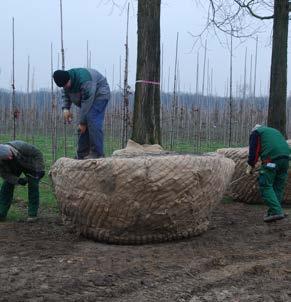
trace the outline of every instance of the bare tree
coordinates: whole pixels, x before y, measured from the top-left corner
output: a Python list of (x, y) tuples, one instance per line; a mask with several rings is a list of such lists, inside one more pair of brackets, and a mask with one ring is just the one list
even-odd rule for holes
[(272, 48), (271, 74), (270, 85), (269, 107), (268, 110), (268, 125), (278, 129), (287, 137), (286, 132), (286, 113), (287, 91), (287, 58), (288, 36), (288, 25), (289, 11), (288, 0), (275, 0), (274, 5), (273, 39)]
[(51, 144), (52, 158), (52, 162), (55, 162), (57, 158), (57, 105), (56, 96), (54, 91), (53, 78), (53, 47), (51, 42)]
[(270, 86), (269, 104), (268, 113), (268, 125), (278, 129), (286, 136), (286, 106), (287, 84), (287, 51), (288, 29), (288, 21), (290, 8), (290, 4), (288, 0), (273, 0), (273, 4), (265, 0), (209, 0), (208, 22), (203, 32), (212, 27), (216, 33), (219, 30), (225, 33), (239, 38), (252, 36), (258, 28), (253, 25), (253, 20), (257, 19), (262, 21), (273, 19), (272, 57), (271, 67)]
[(129, 52), (128, 39), (129, 19), (129, 4), (128, 2), (127, 19), (126, 33), (125, 52), (125, 60), (124, 75), (123, 96), (123, 103), (122, 108), (123, 114), (122, 135), (122, 147), (124, 148), (127, 142), (128, 138), (128, 130), (130, 122), (129, 113), (129, 103), (130, 87), (128, 84), (128, 62)]
[[(61, 54), (62, 70), (65, 70), (65, 56), (64, 47), (63, 30), (63, 15), (62, 4), (62, 0), (60, 0), (60, 21), (61, 39)], [(64, 156), (67, 156), (67, 126), (65, 121), (64, 126)]]
[(133, 117), (133, 128), (132, 139), (137, 142), (143, 144), (147, 143), (150, 144), (161, 143), (160, 118), (160, 16), (161, 0), (154, 0), (148, 1), (138, 0), (138, 50), (136, 79), (135, 90), (134, 110)]
[(11, 83), (12, 88), (12, 92), (11, 109), (13, 116), (13, 138), (15, 141), (16, 137), (16, 120), (18, 119), (20, 111), (17, 109), (15, 98), (16, 99), (15, 93), (16, 95), (15, 84), (15, 41), (14, 22), (14, 16), (12, 19), (12, 85)]

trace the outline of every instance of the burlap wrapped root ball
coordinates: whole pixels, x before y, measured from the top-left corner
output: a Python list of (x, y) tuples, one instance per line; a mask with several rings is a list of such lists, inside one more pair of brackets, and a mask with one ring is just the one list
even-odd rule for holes
[(125, 148), (124, 149), (116, 150), (113, 152), (112, 156), (130, 157), (146, 155), (151, 155), (156, 154), (154, 155), (163, 154), (168, 154), (171, 152), (167, 151), (166, 151), (158, 144), (149, 145), (151, 144), (145, 144), (141, 145), (130, 139), (129, 139)]
[(167, 241), (197, 235), (207, 230), (211, 209), (222, 197), (234, 171), (234, 162), (222, 156), (161, 155), (146, 155), (148, 156), (124, 157), (111, 157), (107, 158), (81, 161), (65, 158), (61, 158), (52, 166), (51, 175), (55, 194), (60, 204), (62, 214), (71, 220), (84, 236), (109, 243), (128, 244), (137, 244)]
[[(235, 163), (235, 170), (229, 188), (226, 193), (231, 196), (235, 201), (238, 201), (253, 204), (259, 203), (263, 203), (259, 189), (257, 178), (258, 178), (258, 167), (257, 172), (251, 175), (246, 175), (247, 162), (248, 158), (248, 147), (242, 148), (228, 148), (218, 149), (216, 152), (228, 158), (233, 160)], [(288, 179), (285, 191), (284, 202), (291, 203), (291, 172), (289, 169), (288, 174)], [(286, 141), (289, 143), (290, 147), (290, 141)]]

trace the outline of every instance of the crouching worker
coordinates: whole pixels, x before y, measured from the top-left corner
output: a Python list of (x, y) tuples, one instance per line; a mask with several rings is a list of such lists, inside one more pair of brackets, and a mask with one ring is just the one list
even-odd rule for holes
[[(24, 186), (28, 183), (28, 222), (32, 222), (36, 220), (39, 206), (39, 182), (45, 173), (44, 162), (42, 153), (33, 145), (20, 141), (12, 141), (5, 144), (0, 144), (0, 174), (4, 181), (3, 182), (0, 192), (0, 221), (5, 221), (7, 214), (12, 202), (15, 185), (20, 185)], [(24, 177), (20, 177), (22, 173), (26, 176)]]
[(285, 215), (281, 206), (288, 174), (289, 160), (289, 147), (283, 135), (276, 129), (259, 125), (256, 125), (251, 131), (249, 143), (249, 152), (247, 174), (252, 173), (260, 156), (262, 163), (259, 172), (258, 182), (262, 198), (264, 202), (269, 208), (264, 219), (265, 222), (271, 222), (285, 218)]

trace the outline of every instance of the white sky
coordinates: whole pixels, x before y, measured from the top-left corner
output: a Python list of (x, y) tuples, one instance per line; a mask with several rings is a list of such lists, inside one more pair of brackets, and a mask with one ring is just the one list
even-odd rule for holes
[[(15, 77), (17, 90), (26, 90), (27, 76), (27, 59), (29, 54), (31, 63), (31, 75), (34, 68), (34, 88), (50, 88), (50, 43), (53, 42), (55, 70), (57, 68), (58, 54), (60, 50), (60, 23), (59, 0), (0, 0), (1, 17), (0, 22), (0, 87), (10, 89), (12, 64), (12, 17), (15, 17)], [(99, 0), (63, 0), (64, 39), (66, 62), (66, 69), (86, 66), (86, 44), (88, 39), (92, 57), (92, 67), (106, 74), (111, 87), (116, 89), (119, 82), (120, 74), (119, 62), (121, 57), (123, 74), (126, 12), (121, 12), (117, 9), (112, 10), (111, 4), (105, 4), (106, 0), (101, 5)], [(161, 40), (164, 51), (164, 88), (168, 89), (168, 72), (170, 67), (170, 76), (169, 89), (173, 91), (173, 76), (175, 53), (176, 36), (179, 31), (179, 54), (180, 90), (195, 92), (196, 80), (196, 58), (199, 44), (192, 51), (193, 39), (189, 33), (199, 33), (206, 21), (206, 11), (198, 7), (193, 0), (163, 0), (161, 22)], [(218, 43), (214, 36), (208, 38), (208, 50), (209, 70), (213, 69), (213, 92), (224, 96), (226, 89), (226, 82), (229, 77), (229, 51)], [(256, 94), (267, 94), (271, 56), (270, 36), (272, 21), (266, 23), (266, 33), (259, 35), (259, 47)], [(254, 67), (255, 40), (251, 39), (245, 44), (238, 46), (238, 42), (234, 42), (236, 47), (234, 55), (234, 91), (238, 83), (242, 83), (244, 68), (244, 54), (247, 46), (249, 55), (248, 60), (247, 75), (249, 84), (250, 66), (250, 54), (253, 53), (253, 65)], [(136, 0), (131, 0), (135, 7), (131, 5), (129, 41), (129, 79), (130, 85), (134, 87), (136, 64), (137, 31), (136, 26)], [(200, 47), (200, 78), (202, 77), (203, 51)], [(290, 75), (287, 85), (290, 89)], [(122, 5), (124, 0), (117, 1)], [(201, 91), (201, 79), (199, 85)]]

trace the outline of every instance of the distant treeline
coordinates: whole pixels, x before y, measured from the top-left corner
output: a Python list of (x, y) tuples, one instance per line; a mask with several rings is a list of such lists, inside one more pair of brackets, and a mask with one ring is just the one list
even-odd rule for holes
[[(256, 123), (266, 124), (268, 109), (268, 97), (236, 97), (230, 100), (229, 98), (212, 95), (203, 96), (199, 94), (183, 93), (176, 93), (176, 99), (172, 93), (161, 93), (161, 106), (160, 117), (162, 133), (162, 146), (172, 150), (181, 150), (198, 153), (204, 152), (226, 146), (247, 146), (250, 131)], [(55, 91), (57, 105), (53, 106), (51, 91), (41, 90), (29, 93), (17, 92), (15, 102), (20, 114), (14, 126), (11, 104), (12, 100), (11, 92), (6, 90), (0, 90), (0, 134), (11, 135), (15, 125), (17, 137), (23, 137), (32, 141), (39, 136), (51, 137), (54, 146), (58, 146), (65, 143), (67, 139), (75, 141), (79, 110), (73, 105), (72, 110), (74, 116), (73, 123), (65, 127), (61, 109), (62, 103), (60, 90)], [(125, 118), (123, 96), (120, 91), (114, 91), (106, 111), (104, 127), (107, 141), (106, 145), (109, 153), (118, 148), (124, 147), (129, 137), (131, 138), (134, 95), (130, 93), (129, 102), (128, 118)], [(291, 135), (290, 112), (290, 98), (288, 98), (287, 113), (287, 134)], [(125, 135), (123, 129), (127, 129)]]
[[(224, 97), (209, 95), (204, 96), (199, 94), (193, 94), (181, 92), (177, 94), (177, 106), (190, 108), (195, 107), (203, 109), (207, 109), (209, 107), (223, 107), (229, 105), (230, 101), (228, 97)], [(41, 90), (28, 93), (20, 92), (16, 92), (16, 105), (20, 108), (23, 106), (33, 102), (38, 108), (36, 109), (47, 108), (48, 103), (50, 103), (52, 98), (50, 90)], [(247, 97), (244, 99), (240, 97), (235, 97), (231, 100), (234, 106), (243, 102), (246, 107), (249, 104), (254, 104), (258, 110), (262, 110), (267, 107), (268, 98), (263, 96), (261, 97)], [(0, 101), (2, 105), (9, 106), (11, 102), (11, 92), (6, 90), (0, 89)], [(171, 107), (173, 100), (173, 94), (162, 92), (161, 95), (161, 106)], [(121, 91), (112, 91), (111, 106), (121, 105), (123, 98)], [(59, 89), (55, 94), (57, 98), (58, 104), (61, 107), (61, 92)], [(133, 94), (129, 96), (131, 109), (133, 105)], [(290, 96), (288, 99), (288, 104), (291, 100)]]

